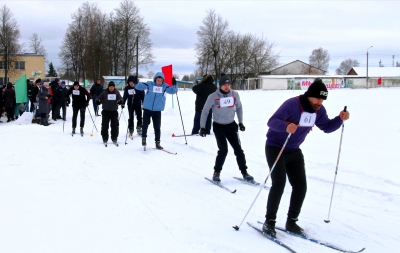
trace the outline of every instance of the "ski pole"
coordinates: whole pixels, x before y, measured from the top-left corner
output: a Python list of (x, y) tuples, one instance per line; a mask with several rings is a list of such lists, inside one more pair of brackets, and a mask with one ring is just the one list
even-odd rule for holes
[(243, 222), (247, 216), (251, 209), (258, 197), (265, 185), (269, 177), (273, 171), (284, 149), (291, 135), (290, 133), (289, 133), (284, 144), (283, 145), (272, 167), (267, 177), (264, 182), (260, 187), (260, 189), (254, 200), (251, 205), (244, 217), (239, 226), (233, 226), (234, 229), (238, 231), (240, 228)]
[(89, 108), (87, 106), (87, 110), (88, 110), (93, 123), (95, 127), (97, 132), (98, 132), (97, 127), (96, 128), (95, 123), (92, 116)]
[[(127, 140), (129, 125), (129, 119), (131, 118), (131, 114), (130, 111), (131, 113), (133, 109), (133, 103), (132, 101), (131, 110), (129, 111), (128, 109), (128, 113), (129, 117), (128, 120), (127, 129), (126, 136), (125, 145), (127, 145)], [(132, 122), (134, 121), (134, 116), (132, 112)], [(129, 107), (128, 108), (129, 110)]]
[[(335, 173), (335, 175), (334, 179), (332, 192), (331, 196), (329, 209), (328, 213), (328, 217), (325, 221), (325, 223), (329, 223), (331, 221), (329, 220), (331, 208), (333, 197), (335, 186), (336, 179), (338, 168), (340, 156), (341, 150), (342, 139), (343, 135), (344, 127), (344, 120), (342, 124), (342, 129), (341, 134), (339, 148), (337, 162)], [(347, 108), (347, 106), (344, 107), (344, 112), (346, 112)]]
[[(93, 124), (92, 129), (92, 131), (90, 135), (92, 138), (94, 129), (95, 124)], [(99, 114), (98, 113), (98, 105), (95, 112), (95, 115)], [(95, 122), (96, 120), (97, 116), (96, 118), (95, 116)], [(96, 129), (97, 131), (97, 128)]]
[(195, 134), (185, 135), (175, 135), (173, 132), (172, 137), (178, 137), (191, 136), (199, 136), (199, 134)]
[(183, 121), (181, 112), (179, 100), (178, 95), (178, 88), (175, 89), (177, 89), (176, 94), (178, 105), (178, 106), (180, 113), (181, 120), (184, 134), (186, 144), (185, 142), (186, 146), (187, 144), (186, 134), (185, 131)]

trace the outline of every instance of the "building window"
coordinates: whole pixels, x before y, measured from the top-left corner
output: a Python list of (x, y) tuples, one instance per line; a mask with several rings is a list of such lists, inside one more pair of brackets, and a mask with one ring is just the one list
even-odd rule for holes
[(16, 61), (15, 64), (15, 69), (18, 70), (25, 70), (25, 61)]
[(5, 77), (0, 77), (0, 88), (1, 88), (5, 87), (6, 83), (7, 83), (8, 78), (9, 79), (8, 77), (6, 81)]
[(5, 68), (5, 61), (0, 61), (0, 69), (4, 70)]

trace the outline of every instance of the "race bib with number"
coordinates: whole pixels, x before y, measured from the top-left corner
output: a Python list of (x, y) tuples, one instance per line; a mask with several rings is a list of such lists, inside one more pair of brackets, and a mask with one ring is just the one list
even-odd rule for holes
[(162, 86), (158, 87), (160, 86), (153, 86), (153, 92), (156, 93), (162, 93)]
[(129, 89), (128, 92), (129, 95), (134, 95), (135, 94), (135, 90), (133, 89)]
[(73, 90), (72, 93), (74, 95), (80, 95), (80, 90)]
[(108, 100), (116, 100), (116, 94), (108, 94)]
[(299, 121), (300, 127), (312, 127), (315, 123), (316, 117), (316, 113), (313, 113), (303, 112), (301, 116), (300, 123)]
[(225, 98), (220, 98), (220, 107), (232, 107), (234, 104), (234, 98), (232, 97), (223, 97)]

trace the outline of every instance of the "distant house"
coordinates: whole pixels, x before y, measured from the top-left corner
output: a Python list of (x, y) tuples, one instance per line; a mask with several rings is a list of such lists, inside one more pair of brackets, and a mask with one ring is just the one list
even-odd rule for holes
[(45, 62), (44, 55), (35, 54), (31, 53), (26, 53), (24, 54), (18, 54), (12, 55), (13, 59), (11, 68), (9, 68), (8, 76), (8, 80), (5, 80), (5, 69), (6, 65), (4, 60), (4, 56), (0, 56), (0, 84), (4, 84), (9, 81), (14, 82), (18, 79), (23, 75), (26, 74), (27, 79), (31, 79), (42, 78), (45, 76)]
[[(369, 78), (378, 77), (400, 77), (400, 67), (369, 67), (368, 70), (368, 76)], [(361, 77), (366, 77), (367, 75), (366, 71), (367, 71), (366, 67), (354, 67), (346, 74), (349, 75), (353, 75)]]
[(269, 72), (270, 75), (325, 75), (327, 71), (312, 66), (306, 63), (299, 60), (294, 61), (281, 66), (274, 69)]

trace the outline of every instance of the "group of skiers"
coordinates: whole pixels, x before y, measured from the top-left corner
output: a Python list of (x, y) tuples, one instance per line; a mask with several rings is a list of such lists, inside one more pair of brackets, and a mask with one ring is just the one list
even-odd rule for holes
[[(286, 182), (287, 176), (292, 189), (289, 209), (287, 215), (286, 230), (297, 234), (304, 235), (304, 231), (297, 223), (307, 189), (304, 157), (300, 147), (314, 125), (326, 133), (334, 132), (341, 127), (344, 121), (349, 119), (349, 112), (345, 110), (341, 111), (335, 118), (329, 120), (325, 107), (321, 104), (328, 98), (328, 91), (321, 79), (317, 77), (304, 94), (286, 100), (269, 119), (267, 124), (269, 128), (266, 135), (265, 154), (271, 175), (272, 185), (269, 192), (263, 232), (276, 238), (275, 224), (279, 206)], [(46, 116), (49, 111), (49, 99), (53, 96), (58, 98), (54, 101), (61, 101), (53, 110), (58, 110), (63, 107), (64, 98), (68, 107), (71, 102), (70, 97), (72, 95), (72, 132), (75, 133), (77, 114), (80, 113), (80, 130), (82, 134), (85, 121), (85, 112), (92, 96), (95, 115), (100, 116), (97, 105), (102, 105), (102, 122), (101, 133), (103, 142), (107, 143), (109, 136), (108, 128), (111, 124), (111, 140), (116, 144), (119, 133), (119, 124), (118, 105), (123, 109), (127, 103), (129, 115), (128, 130), (131, 136), (134, 131), (134, 113), (137, 117), (136, 131), (142, 135), (142, 146), (147, 146), (147, 133), (149, 125), (152, 119), (155, 133), (155, 144), (157, 149), (164, 149), (161, 145), (161, 113), (164, 109), (166, 100), (165, 93), (174, 94), (178, 91), (174, 77), (171, 86), (165, 83), (163, 72), (157, 72), (154, 76), (153, 81), (145, 82), (140, 82), (136, 76), (129, 77), (122, 97), (115, 87), (115, 82), (109, 81), (107, 89), (103, 89), (98, 79), (89, 92), (76, 81), (68, 91), (64, 86), (63, 81), (52, 94), (48, 81), (40, 85), (41, 79), (36, 80), (36, 86), (31, 92), (31, 101), (39, 111), (42, 125), (48, 125)], [(237, 132), (246, 130), (243, 121), (243, 108), (240, 98), (239, 93), (231, 89), (231, 79), (226, 75), (222, 75), (219, 81), (219, 88), (215, 85), (212, 75), (204, 75), (203, 80), (192, 88), (196, 94), (194, 123), (192, 133), (205, 137), (211, 133), (211, 125), (218, 148), (212, 181), (217, 184), (221, 183), (221, 173), (228, 151), (228, 142), (233, 148), (237, 163), (244, 180), (250, 182), (255, 182), (253, 177), (247, 171), (246, 158)], [(63, 109), (63, 117), (65, 121), (65, 109)], [(57, 111), (53, 117), (59, 117)], [(238, 123), (234, 120), (237, 115)]]

